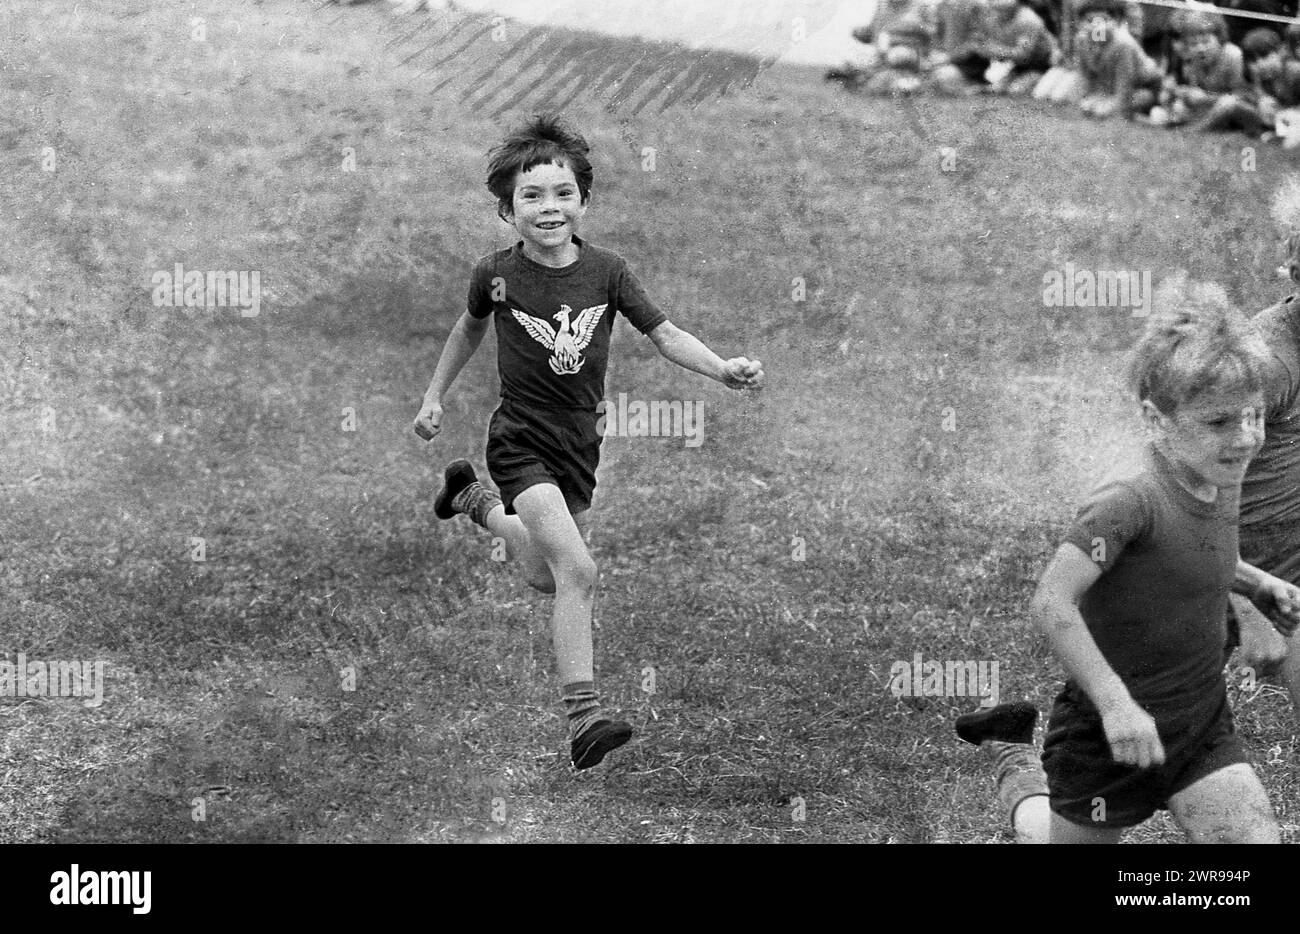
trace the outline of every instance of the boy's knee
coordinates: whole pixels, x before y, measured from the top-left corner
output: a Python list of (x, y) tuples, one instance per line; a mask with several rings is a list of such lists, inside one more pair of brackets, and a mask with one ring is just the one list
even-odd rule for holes
[(557, 582), (562, 582), (566, 585), (586, 591), (594, 590), (598, 577), (598, 570), (594, 561), (588, 555), (565, 562), (553, 572)]

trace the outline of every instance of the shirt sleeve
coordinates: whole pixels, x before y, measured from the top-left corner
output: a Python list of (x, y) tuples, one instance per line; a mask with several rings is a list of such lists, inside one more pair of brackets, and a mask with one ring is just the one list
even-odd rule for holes
[(1271, 352), (1265, 371), (1265, 401), (1266, 421), (1287, 416), (1292, 410), (1300, 391), (1300, 321), (1297, 314), (1300, 310), (1300, 302), (1291, 302), (1263, 310), (1255, 317), (1254, 322), (1264, 333)]
[(1149, 502), (1138, 487), (1130, 481), (1121, 480), (1102, 484), (1081, 506), (1064, 540), (1076, 546), (1096, 563), (1102, 572), (1108, 570), (1125, 550), (1150, 535), (1152, 513)]
[(494, 308), (494, 303), (491, 298), (491, 270), (487, 260), (480, 260), (475, 265), (471, 273), (467, 301), (467, 311), (472, 317), (480, 319), (485, 318), (491, 314)]
[(641, 333), (646, 334), (667, 320), (667, 316), (659, 309), (649, 297), (635, 275), (625, 263), (620, 263), (616, 275), (615, 289), (617, 310), (625, 316)]

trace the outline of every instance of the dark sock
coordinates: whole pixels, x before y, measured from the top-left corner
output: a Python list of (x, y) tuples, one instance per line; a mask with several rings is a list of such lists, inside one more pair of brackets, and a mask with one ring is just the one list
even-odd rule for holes
[(484, 487), (476, 481), (463, 488), (452, 500), (451, 505), (456, 512), (466, 514), (473, 522), (487, 529), (486, 519), (489, 512), (498, 504), (502, 502), (500, 496), (495, 492)]
[(565, 686), (562, 690), (562, 697), (569, 723), (571, 740), (575, 739), (592, 724), (601, 719), (602, 709), (593, 682), (578, 682)]

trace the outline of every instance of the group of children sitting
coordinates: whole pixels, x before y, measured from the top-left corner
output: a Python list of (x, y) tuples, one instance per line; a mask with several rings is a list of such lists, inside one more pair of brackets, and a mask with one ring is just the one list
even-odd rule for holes
[[(853, 36), (867, 45), (862, 62), (829, 71), (827, 77), (868, 93), (906, 94), (928, 88), (946, 94), (988, 93), (1031, 96), (1041, 100), (1075, 105), (1095, 119), (1121, 116), (1159, 126), (1188, 125), (1205, 131), (1240, 131), (1257, 138), (1280, 138), (1287, 147), (1300, 145), (1300, 21), (1280, 29), (1263, 23), (1241, 33), (1239, 44), (1232, 41), (1223, 16), (1211, 10), (1177, 9), (1164, 18), (1155, 33), (1137, 3), (1120, 0), (1046, 0), (1039, 12), (1019, 0), (882, 0), (871, 24), (856, 30)], [(1044, 19), (1054, 22), (1060, 40)]]

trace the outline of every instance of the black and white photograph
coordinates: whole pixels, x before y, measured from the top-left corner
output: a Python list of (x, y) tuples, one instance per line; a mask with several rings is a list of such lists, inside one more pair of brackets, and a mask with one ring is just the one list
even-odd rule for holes
[[(980, 844), (991, 864), (1036, 845), (1300, 843), (1300, 301), (1300, 11), (1295, 0), (59, 0), (3, 0), (0, 30), (0, 841), (8, 844)], [(1251, 906), (1251, 860), (1123, 862), (1129, 846), (1114, 853), (1093, 900), (1150, 919), (1158, 906), (1237, 911)], [(58, 869), (31, 899), (149, 914), (150, 876), (45, 849), (34, 854)]]

